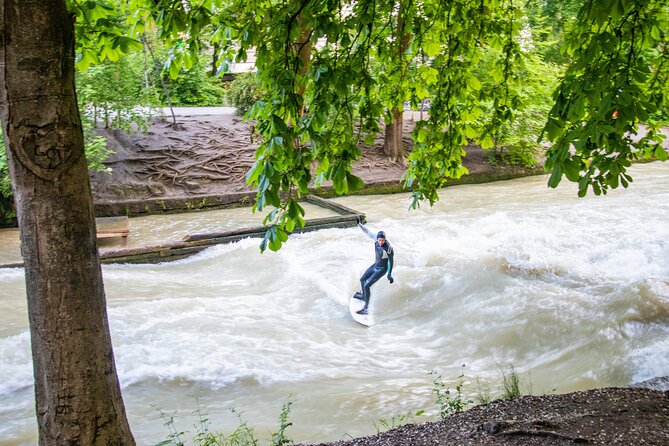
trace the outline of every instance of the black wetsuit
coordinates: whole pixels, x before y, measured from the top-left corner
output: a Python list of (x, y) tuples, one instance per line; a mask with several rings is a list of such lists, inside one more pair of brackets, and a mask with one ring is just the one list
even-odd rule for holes
[(380, 279), (384, 274), (391, 275), (392, 271), (394, 253), (392, 248), (388, 241), (385, 241), (383, 245), (379, 246), (377, 242), (374, 243), (376, 258), (375, 263), (369, 267), (361, 277), (360, 280), (365, 301), (369, 300), (370, 292), (370, 287)]
[[(360, 281), (362, 289), (362, 295), (366, 307), (369, 301), (370, 293), (370, 287), (380, 279), (385, 273), (389, 277), (391, 277), (394, 260), (394, 252), (392, 247), (386, 239), (380, 247), (377, 241), (374, 242), (375, 256), (375, 263), (368, 268), (360, 278)], [(361, 229), (370, 237), (374, 239), (374, 235), (362, 225), (360, 225)]]

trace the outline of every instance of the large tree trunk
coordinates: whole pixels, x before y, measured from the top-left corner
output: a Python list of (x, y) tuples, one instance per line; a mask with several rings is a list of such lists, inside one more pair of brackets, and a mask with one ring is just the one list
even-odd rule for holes
[[(395, 57), (397, 61), (397, 69), (399, 73), (399, 80), (400, 84), (406, 78), (408, 71), (408, 64), (405, 54), (407, 52), (411, 38), (411, 34), (407, 27), (407, 8), (411, 5), (400, 0), (397, 5), (397, 25), (395, 31)], [(403, 135), (403, 100), (401, 109), (397, 106), (393, 107), (390, 113), (392, 117), (392, 121), (386, 122), (385, 129), (385, 136), (383, 148), (384, 154), (393, 160), (403, 162), (404, 158), (404, 153), (402, 137)]]
[(395, 161), (400, 161), (404, 158), (403, 141), (403, 112), (396, 107), (391, 110), (392, 116), (392, 121), (385, 124), (385, 133), (383, 149), (384, 154)]
[(73, 19), (67, 11), (64, 0), (0, 0), (0, 112), (21, 233), (22, 254), (24, 258), (35, 383), (36, 409), (40, 444), (115, 445), (133, 445), (134, 441), (127, 421), (115, 367), (106, 310), (106, 304), (96, 243), (92, 201), (83, 144), (83, 136), (74, 87), (74, 52)]

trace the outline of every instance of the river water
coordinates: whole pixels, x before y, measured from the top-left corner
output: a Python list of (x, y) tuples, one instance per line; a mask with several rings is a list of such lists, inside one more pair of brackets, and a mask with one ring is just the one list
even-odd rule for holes
[[(296, 443), (335, 440), (375, 433), (377, 426), (422, 409), (427, 411), (415, 421), (428, 421), (437, 413), (429, 371), (436, 371), (451, 388), (464, 372), (464, 392), (472, 398), (488, 389), (495, 396), (501, 383), (501, 372), (513, 365), (526, 390), (537, 394), (578, 390), (601, 386), (622, 386), (669, 372), (669, 163), (652, 163), (631, 168), (635, 181), (630, 189), (611, 191), (608, 196), (577, 199), (575, 186), (567, 183), (556, 190), (548, 189), (543, 176), (482, 185), (468, 185), (443, 189), (439, 204), (410, 212), (408, 194), (339, 198), (335, 201), (366, 213), (370, 230), (385, 230), (396, 251), (395, 284), (382, 280), (372, 288), (372, 311), (376, 324), (368, 329), (353, 322), (348, 313), (347, 298), (357, 290), (357, 278), (373, 259), (372, 242), (357, 228), (328, 230), (293, 236), (280, 252), (260, 254), (257, 239), (213, 247), (196, 256), (176, 262), (154, 265), (109, 265), (103, 267), (117, 365), (132, 428), (139, 444), (155, 444), (169, 435), (158, 410), (174, 416), (177, 430), (194, 431), (197, 405), (207, 412), (214, 430), (229, 433), (240, 423), (230, 408), (236, 409), (263, 441), (276, 431), (282, 404), (292, 401), (288, 434)], [(36, 441), (24, 279), (22, 269), (0, 269), (0, 445), (32, 444)], [(199, 225), (246, 225), (254, 219), (246, 210), (222, 212), (198, 214)], [(163, 237), (175, 237), (174, 216), (144, 223)]]

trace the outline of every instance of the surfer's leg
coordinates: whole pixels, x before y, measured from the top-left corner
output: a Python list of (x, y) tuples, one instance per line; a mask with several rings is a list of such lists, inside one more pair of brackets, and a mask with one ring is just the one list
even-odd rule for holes
[[(361, 277), (361, 282), (363, 286), (363, 293), (364, 307), (357, 313), (362, 314), (366, 314), (370, 298), (371, 292), (370, 287), (375, 283), (385, 274), (385, 270), (371, 267), (365, 273), (362, 277), (366, 277), (364, 284)], [(371, 269), (371, 274), (367, 275), (370, 271)]]
[(371, 265), (363, 274), (360, 278), (361, 287), (362, 293), (363, 298), (369, 295), (369, 287), (366, 287), (365, 283), (366, 283), (368, 279), (372, 277), (376, 270), (375, 265)]
[(371, 275), (367, 279), (365, 282), (365, 288), (367, 291), (367, 296), (369, 296), (370, 292), (370, 287), (380, 279), (385, 273), (385, 269), (379, 268), (377, 269), (375, 268)]

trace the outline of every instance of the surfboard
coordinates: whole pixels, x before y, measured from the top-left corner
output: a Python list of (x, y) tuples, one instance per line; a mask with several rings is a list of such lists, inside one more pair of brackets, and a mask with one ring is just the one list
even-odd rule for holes
[(352, 296), (349, 300), (349, 307), (350, 313), (353, 319), (357, 322), (365, 326), (369, 326), (373, 325), (373, 319), (371, 315), (372, 314), (362, 315), (356, 313), (364, 307), (364, 301), (357, 299)]

